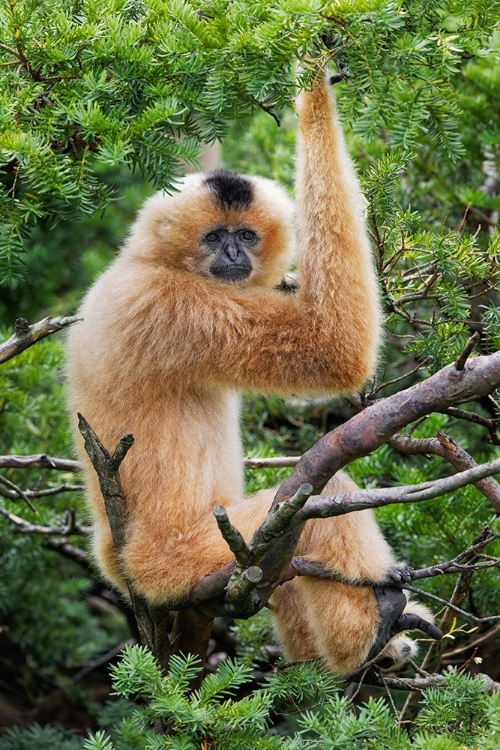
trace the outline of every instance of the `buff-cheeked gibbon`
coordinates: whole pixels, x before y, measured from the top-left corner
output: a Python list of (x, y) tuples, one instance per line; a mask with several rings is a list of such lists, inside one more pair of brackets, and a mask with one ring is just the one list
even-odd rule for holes
[[(121, 437), (132, 432), (136, 442), (119, 469), (129, 515), (120, 562), (114, 548), (98, 482), (75, 427), (93, 518), (93, 550), (101, 571), (119, 590), (126, 591), (122, 571), (149, 603), (170, 604), (184, 597), (195, 583), (233, 560), (211, 512), (218, 503), (225, 506), (232, 522), (248, 540), (269, 511), (275, 489), (244, 497), (239, 415), (241, 390), (285, 394), (344, 393), (359, 389), (374, 371), (381, 334), (381, 313), (359, 186), (336, 118), (334, 101), (323, 74), (297, 101), (298, 127), (295, 228), (292, 204), (282, 188), (270, 180), (224, 172), (188, 175), (176, 194), (157, 193), (145, 203), (118, 258), (87, 293), (78, 314), (84, 321), (70, 329), (68, 347), (69, 404), (72, 413), (82, 412), (106, 447), (112, 451)], [(374, 589), (301, 576), (278, 587), (270, 600), (277, 632), (290, 659), (323, 657), (331, 669), (341, 674), (352, 673), (366, 660), (375, 642), (380, 616)], [(396, 561), (369, 510), (307, 522), (296, 551), (351, 579), (384, 583)], [(300, 282), (297, 295), (275, 290), (290, 262), (296, 245)], [(323, 492), (332, 493), (355, 486), (345, 473), (337, 474)], [(398, 637), (391, 649), (404, 654), (409, 639)], [(432, 619), (424, 607), (416, 608), (425, 619)]]

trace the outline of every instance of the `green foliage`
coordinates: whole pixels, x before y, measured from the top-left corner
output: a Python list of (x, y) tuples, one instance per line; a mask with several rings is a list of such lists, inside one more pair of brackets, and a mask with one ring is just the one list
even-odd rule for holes
[(82, 739), (76, 735), (74, 731), (67, 730), (57, 726), (43, 726), (35, 723), (23, 730), (16, 727), (7, 730), (0, 738), (0, 750), (39, 750), (77, 750), (81, 750), (82, 746)]
[[(0, 582), (0, 612), (13, 642), (27, 651), (32, 669), (41, 668), (47, 676), (56, 674), (61, 665), (79, 662), (105, 651), (126, 633), (120, 617), (110, 616), (101, 620), (90, 616), (85, 598), (92, 581), (80, 567), (45, 548), (45, 536), (14, 532), (16, 527), (2, 517), (0, 521), (0, 560), (3, 568)], [(67, 455), (71, 444), (64, 400), (62, 380), (63, 354), (61, 343), (54, 337), (45, 339), (2, 366), (0, 373), (0, 453), (6, 454), (28, 455), (40, 452), (40, 445), (48, 455)], [(43, 526), (60, 526), (65, 520), (64, 512), (81, 508), (80, 492), (52, 494), (33, 499), (38, 514), (30, 509), (22, 498), (2, 499), (5, 507), (11, 512), (31, 523)], [(74, 474), (31, 469), (21, 471), (9, 470), (2, 474), (8, 480), (27, 488), (42, 485), (49, 493), (64, 484), (75, 485)], [(35, 673), (28, 671), (24, 678), (28, 683)], [(81, 538), (70, 539), (78, 546), (84, 544)]]
[[(141, 698), (141, 705), (135, 709), (132, 719), (143, 729), (143, 743), (140, 747), (151, 748), (198, 747), (205, 737), (217, 748), (251, 747), (250, 741), (261, 737), (267, 728), (272, 701), (271, 695), (266, 690), (258, 691), (234, 703), (232, 699), (237, 689), (252, 679), (252, 668), (228, 660), (220, 664), (215, 674), (207, 676), (198, 690), (190, 693), (190, 683), (198, 674), (201, 668), (197, 659), (192, 656), (183, 657), (177, 656), (172, 657), (168, 674), (163, 677), (150, 652), (140, 647), (130, 647), (125, 650), (121, 663), (112, 670), (114, 690), (119, 696)], [(168, 737), (158, 737), (148, 728), (156, 721), (161, 721), (169, 730)], [(87, 745), (88, 749), (101, 747), (95, 739)], [(261, 747), (281, 747), (271, 740)], [(121, 731), (119, 726), (114, 728), (120, 736)], [(102, 735), (98, 741), (105, 742)]]
[[(130, 647), (125, 650), (121, 662), (112, 670), (114, 691), (119, 695), (128, 698), (140, 699), (131, 716), (127, 706), (122, 703), (122, 710), (128, 714), (123, 720), (117, 720), (107, 733), (101, 732), (87, 740), (84, 750), (126, 750), (130, 748), (199, 748), (204, 742), (219, 750), (232, 750), (236, 748), (300, 748), (304, 746), (298, 736), (287, 738), (267, 733), (271, 720), (271, 712), (293, 700), (300, 701), (308, 700), (323, 703), (332, 700), (338, 689), (334, 676), (314, 664), (306, 664), (274, 674), (267, 679), (265, 687), (235, 700), (235, 693), (251, 682), (253, 673), (250, 667), (228, 660), (219, 664), (216, 673), (206, 676), (199, 690), (190, 693), (189, 683), (201, 670), (194, 656), (173, 657), (168, 674), (163, 677), (151, 654), (141, 647)], [(141, 744), (123, 743), (123, 722), (128, 723), (130, 719), (141, 731)], [(168, 731), (165, 736), (157, 736), (150, 727), (159, 721)]]
[(273, 642), (273, 628), (269, 610), (265, 608), (252, 617), (246, 620), (239, 620), (235, 622), (231, 629), (238, 640), (236, 651), (237, 656), (240, 662), (246, 665), (255, 665), (260, 662), (266, 663), (269, 658), (267, 650), (268, 644)]
[(432, 731), (442, 736), (447, 736), (459, 743), (464, 743), (472, 735), (481, 734), (480, 728), (487, 720), (487, 715), (489, 700), (485, 693), (481, 679), (470, 679), (456, 671), (445, 672), (447, 689), (431, 688), (426, 690), (422, 702), (423, 706), (417, 718), (417, 725)]
[(207, 0), (201, 6), (193, 0), (131, 2), (127, 0), (74, 0), (61, 6), (56, 0), (16, 0), (1, 7), (0, 16), (5, 42), (0, 51), (2, 87), (0, 98), (0, 162), (4, 170), (0, 208), (3, 230), (0, 236), (1, 277), (9, 282), (23, 271), (20, 259), (34, 225), (42, 218), (54, 224), (61, 219), (92, 212), (108, 203), (112, 192), (104, 167), (128, 166), (150, 176), (158, 186), (169, 187), (182, 170), (181, 161), (192, 162), (198, 156), (201, 143), (225, 138), (229, 121), (243, 117), (259, 108), (287, 106), (294, 91), (289, 66), (294, 57), (307, 65), (306, 55), (315, 49), (325, 52), (320, 36), (327, 32), (343, 65), (348, 65), (357, 84), (347, 91), (343, 108), (365, 140), (390, 130), (393, 145), (413, 150), (424, 134), (429, 144), (456, 159), (464, 153), (459, 127), (459, 98), (452, 81), (469, 56), (483, 54), (490, 24), (499, 17), (499, 2), (490, 2), (487, 15), (474, 4), (473, 10), (458, 10), (454, 2), (441, 0), (430, 7), (422, 0), (408, 0), (404, 5), (385, 0), (325, 3), (317, 0), (286, 2)]
[[(16, 453), (21, 455), (36, 451), (36, 446), (43, 443), (45, 451), (56, 455), (66, 450), (69, 443), (69, 430), (65, 411), (62, 378), (62, 369), (64, 364), (62, 344), (54, 337), (45, 339), (3, 365), (0, 370), (0, 450), (4, 453)], [(4, 327), (0, 334), (2, 340), (13, 333)]]
[[(470, 333), (471, 319), (481, 332), (481, 350), (486, 353), (500, 348), (499, 262), (500, 234), (492, 225), (500, 200), (485, 190), (485, 161), (498, 173), (500, 162), (500, 1), (353, 0), (256, 0), (172, 0), (70, 0), (13, 0), (0, 6), (3, 34), (0, 61), (0, 277), (10, 284), (2, 290), (0, 317), (11, 325), (15, 317), (71, 312), (81, 291), (113, 256), (135, 209), (154, 187), (168, 187), (197, 156), (202, 143), (224, 138), (224, 165), (235, 170), (277, 178), (292, 188), (295, 117), (289, 104), (295, 93), (292, 65), (297, 59), (306, 66), (299, 82), (307, 86), (309, 52), (326, 55), (321, 35), (327, 33), (340, 67), (351, 72), (349, 80), (335, 87), (339, 110), (362, 180), (387, 319), (387, 340), (381, 370), (367, 398), (383, 396), (442, 367), (457, 357)], [(426, 691), (416, 733), (409, 740), (383, 701), (371, 701), (358, 709), (337, 695), (336, 680), (313, 664), (277, 672), (252, 694), (252, 667), (265, 668), (271, 635), (268, 611), (233, 627), (240, 640), (237, 661), (224, 662), (193, 696), (187, 686), (199, 668), (194, 659), (174, 659), (169, 676), (162, 676), (149, 653), (131, 648), (113, 672), (117, 698), (97, 716), (99, 731), (83, 743), (86, 750), (159, 748), (240, 747), (423, 749), (497, 748), (500, 736), (498, 696), (488, 697), (465, 674), (449, 673), (447, 689)], [(86, 571), (45, 548), (44, 537), (18, 533), (2, 517), (0, 535), (2, 637), (19, 649), (27, 665), (19, 681), (33, 697), (42, 692), (40, 674), (51, 683), (68, 684), (68, 669), (104, 651), (126, 636), (124, 622), (117, 616), (91, 617), (86, 599), (92, 583)], [(0, 369), (0, 447), (2, 453), (69, 455), (71, 450), (62, 392), (63, 360), (60, 345), (52, 338), (38, 344)], [(483, 525), (498, 522), (482, 495), (472, 486), (433, 502), (383, 508), (377, 515), (398, 555), (418, 568), (449, 559), (465, 548)], [(243, 425), (246, 454), (262, 457), (302, 452), (348, 416), (347, 406), (326, 400), (247, 397)], [(348, 467), (353, 478), (366, 487), (423, 482), (450, 472), (444, 460), (401, 456), (385, 446)], [(434, 414), (411, 434), (431, 438), (441, 428), (481, 462), (499, 455), (483, 427)], [(74, 750), (84, 742), (61, 729), (34, 725), (23, 731), (11, 730), (0, 737), (0, 750), (53, 747)], [(60, 524), (66, 511), (76, 508), (82, 521), (79, 493), (37, 498), (38, 517), (19, 499), (2, 498), (3, 507), (35, 524)], [(500, 582), (496, 570), (475, 573), (470, 603), (481, 617), (500, 612)], [(74, 475), (9, 470), (4, 476), (25, 489), (75, 482)], [(247, 471), (248, 491), (280, 484), (290, 469)], [(456, 579), (444, 575), (421, 584), (433, 594), (449, 597)], [(454, 637), (462, 645), (471, 629), (459, 619)], [(282, 713), (295, 715), (278, 725), (279, 736), (270, 728)], [(158, 720), (172, 731), (158, 736), (151, 727)], [(483, 404), (470, 407), (480, 416), (494, 416)], [(500, 555), (498, 542), (485, 551)], [(83, 547), (81, 536), (70, 541)]]
[[(409, 750), (413, 748), (434, 748), (438, 750), (459, 750), (463, 748), (493, 748), (500, 738), (500, 731), (497, 714), (498, 696), (489, 696), (483, 692), (482, 683), (456, 671), (445, 673), (446, 688), (428, 688), (423, 694), (424, 708), (417, 721), (417, 730), (412, 738), (394, 722), (394, 716), (386, 701), (371, 699), (355, 712), (349, 699), (339, 697), (339, 688), (334, 676), (315, 663), (306, 663), (275, 672), (267, 678), (264, 687), (237, 699), (229, 699), (249, 681), (252, 671), (229, 660), (219, 665), (217, 672), (205, 678), (200, 689), (189, 694), (188, 681), (200, 671), (193, 657), (178, 657), (173, 660), (169, 673), (163, 678), (150, 653), (139, 647), (130, 647), (125, 651), (120, 664), (113, 670), (115, 691), (122, 696), (140, 698), (139, 705), (121, 702), (122, 720), (115, 714), (113, 725), (86, 740), (83, 750), (152, 750), (158, 748), (189, 748), (193, 750), (206, 745), (218, 750), (284, 748), (288, 749), (315, 748), (323, 750), (355, 750), (364, 747), (380, 750)], [(267, 733), (271, 711), (289, 713), (290, 703), (295, 710), (298, 731), (288, 736)], [(166, 735), (156, 735), (150, 727), (154, 720), (168, 730)], [(138, 733), (129, 741), (125, 740), (127, 726), (135, 725)]]

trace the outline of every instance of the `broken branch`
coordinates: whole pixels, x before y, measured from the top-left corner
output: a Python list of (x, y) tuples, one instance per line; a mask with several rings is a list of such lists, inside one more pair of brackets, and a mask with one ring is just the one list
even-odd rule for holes
[(15, 333), (7, 340), (0, 344), (0, 363), (3, 363), (14, 357), (41, 339), (81, 320), (80, 318), (69, 316), (54, 317), (56, 318), (48, 317), (43, 319), (34, 324), (30, 325), (26, 319), (22, 318), (18, 318), (15, 323)]

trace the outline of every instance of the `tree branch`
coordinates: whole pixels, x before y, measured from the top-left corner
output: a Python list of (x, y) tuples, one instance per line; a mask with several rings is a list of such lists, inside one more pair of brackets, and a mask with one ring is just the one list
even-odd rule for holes
[(319, 494), (331, 476), (348, 463), (371, 452), (387, 441), (405, 426), (434, 411), (439, 411), (454, 404), (467, 401), (489, 393), (500, 384), (500, 352), (487, 356), (481, 356), (467, 361), (463, 370), (457, 370), (454, 365), (447, 366), (426, 380), (400, 392), (376, 402), (324, 437), (312, 448), (302, 456), (289, 478), (280, 486), (273, 504), (283, 502), (293, 495), (301, 484), (309, 481), (313, 486), (315, 494)]
[(295, 516), (294, 523), (303, 522), (312, 518), (324, 518), (370, 508), (381, 507), (389, 504), (398, 503), (419, 502), (435, 498), (500, 472), (500, 459), (492, 461), (449, 477), (407, 486), (343, 492), (331, 496), (323, 495), (310, 498), (303, 508)]
[[(420, 676), (413, 678), (398, 677), (391, 674), (383, 674), (383, 681), (381, 676), (377, 677), (370, 675), (369, 683), (374, 682), (377, 684), (385, 684), (390, 687), (395, 689), (415, 691), (420, 692), (430, 687), (445, 687), (447, 683), (445, 675), (439, 674), (429, 674), (424, 677)], [(500, 683), (496, 682), (486, 674), (479, 674), (474, 677), (482, 680), (484, 687), (484, 692), (491, 693), (496, 692), (500, 690)], [(405, 714), (404, 721), (409, 721)]]
[(465, 366), (467, 360), (472, 352), (474, 347), (480, 338), (480, 335), (476, 330), (468, 340), (463, 350), (458, 357), (455, 362), (455, 368), (458, 370), (463, 370)]
[[(298, 461), (294, 471), (278, 491), (267, 517), (255, 532), (249, 544), (245, 542), (222, 508), (216, 509), (220, 529), (235, 557), (236, 561), (198, 582), (183, 600), (169, 606), (178, 612), (175, 617), (164, 607), (152, 607), (134, 592), (132, 582), (128, 586), (143, 642), (149, 645), (164, 667), (173, 651), (182, 643), (183, 647), (201, 654), (204, 650), (213, 617), (217, 615), (249, 617), (265, 605), (276, 586), (297, 574), (290, 566), (295, 548), (307, 519), (332, 516), (391, 503), (428, 500), (500, 472), (500, 459), (480, 466), (475, 465), (453, 476), (406, 487), (343, 492), (333, 496), (317, 496), (333, 473), (356, 458), (366, 454), (386, 442), (405, 426), (436, 410), (490, 393), (500, 382), (500, 354), (466, 360), (463, 371), (451, 364), (425, 381), (375, 403), (326, 436)], [(81, 430), (90, 456), (99, 477), (115, 545), (119, 552), (124, 542), (125, 503), (118, 476), (118, 468), (132, 442), (131, 436), (122, 440), (112, 457), (105, 450), (84, 420), (80, 417)], [(470, 560), (461, 558), (433, 569), (431, 575), (460, 570), (460, 577), (473, 574), (467, 566)], [(386, 585), (404, 588), (407, 577), (401, 569), (396, 569)], [(444, 436), (439, 443), (440, 449), (456, 454), (461, 453)], [(168, 628), (172, 625), (173, 641), (168, 640)], [(472, 458), (460, 454), (470, 467)]]
[(16, 526), (17, 531), (24, 533), (29, 533), (40, 534), (46, 536), (67, 536), (75, 534), (89, 534), (91, 530), (90, 527), (86, 527), (76, 523), (74, 513), (70, 511), (66, 515), (66, 519), (64, 525), (49, 525), (33, 524), (19, 516), (8, 511), (0, 506), (0, 514)]
[(15, 323), (15, 333), (7, 340), (0, 344), (0, 364), (5, 362), (14, 357), (41, 339), (68, 326), (80, 321), (81, 319), (74, 317), (64, 316), (54, 318), (48, 317), (41, 320), (31, 326), (25, 318), (18, 318)]
[[(460, 607), (469, 591), (474, 571), (469, 570), (459, 573), (451, 599), (440, 623), (441, 630), (446, 634), (453, 628), (456, 608)], [(439, 644), (433, 642), (427, 652), (421, 665), (422, 669), (432, 672), (436, 671), (446, 647), (446, 642), (443, 638)], [(475, 562), (478, 550), (482, 549), (491, 537), (491, 530), (487, 526), (476, 536), (470, 548), (461, 553), (460, 558), (464, 563)], [(414, 719), (418, 710), (419, 695), (414, 692), (408, 696), (400, 717), (410, 721)]]
[[(395, 435), (387, 442), (390, 446), (403, 453), (410, 455), (423, 455), (432, 454), (440, 456), (450, 462), (454, 467), (460, 471), (475, 467), (478, 465), (470, 455), (443, 432), (439, 431), (436, 438), (418, 439), (402, 434)], [(476, 488), (494, 505), (496, 509), (500, 511), (500, 483), (490, 476), (475, 483)]]
[[(82, 470), (80, 461), (63, 458), (52, 457), (45, 454), (35, 454), (37, 455), (26, 456), (8, 455), (0, 456), (0, 468), (19, 468), (23, 469), (36, 468), (42, 468), (72, 472), (78, 472)], [(243, 460), (243, 467), (247, 469), (276, 468), (295, 466), (299, 460), (301, 456), (277, 456), (268, 458), (248, 457)]]
[[(172, 654), (180, 650), (184, 653), (206, 653), (213, 618), (189, 609), (179, 613), (175, 620), (168, 607), (149, 605), (145, 598), (134, 590), (133, 584), (122, 571), (123, 576), (127, 585), (140, 636), (141, 642), (149, 647), (157, 659), (162, 669), (166, 671)], [(133, 444), (133, 435), (127, 435), (119, 441), (112, 455), (108, 452), (83, 416), (78, 413), (79, 429), (84, 439), (85, 448), (97, 473), (114, 544), (118, 554), (124, 545), (127, 516), (126, 509), (126, 502), (119, 478), (119, 467)], [(169, 635), (172, 630), (172, 641)], [(196, 679), (202, 680), (201, 675)]]
[(439, 410), (443, 413), (456, 418), (483, 426), (489, 431), (491, 441), (493, 445), (500, 445), (500, 438), (497, 431), (500, 425), (500, 417), (486, 418), (474, 412), (451, 406), (441, 410)]
[(10, 455), (0, 456), (0, 468), (20, 468), (24, 469), (35, 468), (51, 469), (70, 472), (79, 472), (82, 468), (79, 461), (62, 458), (56, 458), (43, 454), (35, 454), (37, 455), (26, 456)]

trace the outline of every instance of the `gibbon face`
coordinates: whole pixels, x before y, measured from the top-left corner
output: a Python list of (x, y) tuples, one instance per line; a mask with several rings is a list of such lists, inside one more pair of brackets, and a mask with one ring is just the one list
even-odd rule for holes
[(251, 227), (241, 227), (232, 229), (224, 225), (219, 225), (210, 230), (201, 240), (201, 247), (207, 251), (213, 260), (209, 267), (209, 273), (220, 281), (233, 282), (243, 281), (251, 275), (253, 268), (251, 256), (253, 248), (257, 248), (260, 241), (258, 234)]
[(262, 178), (239, 175), (229, 172), (188, 175), (180, 184), (180, 192), (169, 195), (160, 191), (147, 201), (140, 213), (123, 251), (135, 259), (146, 260), (198, 275), (211, 282), (226, 285), (254, 286), (271, 288), (279, 283), (291, 260), (293, 249), (293, 206), (285, 191), (275, 182)]

